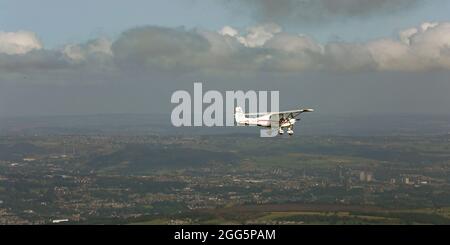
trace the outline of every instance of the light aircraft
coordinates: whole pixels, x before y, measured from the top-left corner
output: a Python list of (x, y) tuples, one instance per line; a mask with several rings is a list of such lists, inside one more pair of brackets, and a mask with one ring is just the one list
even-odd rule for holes
[[(296, 117), (305, 112), (313, 112), (313, 109), (303, 109), (287, 111), (275, 112), (251, 113), (244, 113), (241, 107), (235, 107), (235, 119), (237, 124), (241, 126), (257, 126), (269, 128), (273, 126), (277, 125), (279, 134), (282, 135), (284, 134), (286, 127), (288, 135), (293, 135), (294, 133), (293, 128), (295, 123), (301, 119)], [(278, 125), (276, 124), (276, 120), (279, 120)]]

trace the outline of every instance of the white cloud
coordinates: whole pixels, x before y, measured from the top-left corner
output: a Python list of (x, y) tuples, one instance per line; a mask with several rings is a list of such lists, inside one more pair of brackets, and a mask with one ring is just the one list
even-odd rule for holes
[(219, 32), (221, 35), (226, 36), (234, 37), (238, 35), (238, 31), (235, 29), (229, 26), (224, 26)]
[(400, 33), (400, 38), (405, 45), (406, 43), (408, 50), (408, 56), (404, 55), (402, 64), (410, 70), (445, 69), (450, 69), (450, 23), (434, 23), (426, 22), (421, 24), (419, 28), (411, 28)]
[(277, 50), (281, 50), (287, 52), (295, 53), (308, 52), (312, 52), (323, 53), (323, 46), (311, 38), (307, 36), (303, 35), (294, 35), (287, 33), (279, 33), (272, 38), (267, 41), (264, 46), (265, 47)]
[(76, 62), (80, 62), (86, 59), (85, 58), (84, 52), (81, 47), (81, 46), (74, 44), (69, 44), (65, 46), (62, 51), (64, 55), (65, 55), (72, 60)]
[(62, 53), (73, 62), (78, 63), (85, 61), (90, 57), (99, 55), (102, 56), (113, 56), (113, 53), (111, 49), (112, 43), (110, 40), (104, 38), (100, 38), (88, 42), (84, 44), (68, 44), (63, 48)]
[(238, 39), (243, 44), (248, 47), (260, 47), (264, 45), (267, 41), (273, 38), (275, 34), (279, 33), (282, 31), (281, 27), (275, 24), (264, 24), (266, 25), (261, 25), (249, 28), (248, 31), (247, 35)]
[(416, 65), (415, 56), (411, 55), (409, 47), (405, 43), (389, 39), (381, 39), (374, 41), (370, 42), (366, 45), (369, 51), (371, 56), (376, 64), (378, 70), (412, 70), (416, 69)]
[(260, 47), (264, 45), (267, 41), (273, 38), (275, 34), (279, 33), (282, 31), (281, 27), (273, 23), (269, 23), (248, 28), (246, 35), (240, 36), (238, 31), (230, 26), (226, 26), (219, 31), (220, 35), (226, 36), (235, 37), (237, 41), (244, 45), (244, 46), (252, 48), (256, 47)]
[(216, 32), (207, 30), (157, 27), (150, 26), (132, 29), (125, 32), (115, 41), (101, 38), (84, 43), (66, 45), (62, 50), (46, 50), (33, 33), (28, 32), (4, 33), (0, 34), (0, 69), (3, 74), (33, 71), (69, 71), (73, 74), (85, 71), (99, 73), (118, 74), (128, 71), (150, 72), (155, 71), (172, 73), (229, 71), (236, 72), (252, 72), (259, 71), (282, 72), (323, 71), (389, 71), (416, 72), (435, 70), (450, 70), (450, 23), (442, 23), (425, 23), (419, 26), (400, 31), (397, 38), (382, 38), (364, 42), (335, 42), (321, 43), (308, 36), (283, 32), (280, 27), (274, 24), (268, 24), (251, 27), (243, 31), (227, 26)]
[(429, 30), (427, 29), (433, 28), (439, 25), (439, 23), (437, 22), (426, 22), (422, 23), (420, 27), (422, 32)]
[(89, 42), (87, 46), (89, 54), (90, 53), (97, 53), (107, 55), (113, 55), (111, 48), (112, 42), (109, 40), (104, 38), (100, 38), (90, 42)]
[(401, 41), (405, 44), (410, 45), (411, 39), (411, 37), (419, 32), (420, 31), (416, 28), (411, 28), (404, 30), (399, 33), (399, 37)]
[(17, 32), (0, 32), (0, 53), (11, 55), (21, 54), (25, 54), (33, 50), (38, 50), (44, 48), (41, 42), (38, 38), (35, 33), (26, 31), (19, 31)]

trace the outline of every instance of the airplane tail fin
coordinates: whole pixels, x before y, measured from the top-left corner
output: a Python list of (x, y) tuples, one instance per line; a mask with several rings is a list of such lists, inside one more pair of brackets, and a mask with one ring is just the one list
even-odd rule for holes
[(238, 123), (244, 120), (245, 118), (245, 116), (241, 107), (236, 107), (235, 110), (235, 119), (237, 123)]

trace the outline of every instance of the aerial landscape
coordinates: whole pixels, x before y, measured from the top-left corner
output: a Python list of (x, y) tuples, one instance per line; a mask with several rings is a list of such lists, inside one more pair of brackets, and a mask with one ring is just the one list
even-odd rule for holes
[[(450, 220), (450, 118), (430, 117), (426, 120), (429, 130), (416, 130), (414, 124), (405, 123), (403, 128), (396, 128), (395, 119), (384, 121), (385, 130), (353, 129), (351, 121), (345, 129), (337, 123), (333, 123), (334, 134), (309, 133), (321, 130), (323, 117), (311, 118), (319, 124), (298, 129), (303, 135), (262, 139), (251, 132), (257, 128), (244, 129), (228, 134), (194, 133), (188, 132), (167, 134), (163, 127), (147, 124), (145, 119), (126, 127), (126, 121), (121, 121), (121, 129), (103, 127), (119, 115), (104, 115), (78, 119), (85, 122), (72, 127), (43, 127), (29, 118), (9, 119), (13, 128), (2, 128), (0, 140), (0, 223), (5, 224), (275, 224), (448, 224)], [(75, 119), (62, 117), (54, 120), (66, 125), (65, 121)], [(143, 119), (143, 115), (128, 115), (128, 118)], [(357, 117), (347, 117), (348, 120), (358, 121)]]
[[(351, 230), (332, 236), (331, 229), (383, 227), (401, 239), (415, 236), (403, 235), (392, 227), (450, 224), (450, 0), (232, 0), (76, 0), (0, 0), (0, 228), (26, 227), (60, 229), (95, 225), (99, 228), (140, 230), (148, 241), (158, 236), (166, 240), (192, 240), (203, 243), (220, 239), (219, 228), (228, 240), (259, 240), (284, 241), (291, 237), (333, 238), (338, 237), (355, 239)], [(330, 229), (315, 237), (308, 227)], [(377, 231), (358, 242), (384, 237)], [(102, 236), (115, 238), (88, 227), (90, 231)], [(72, 231), (67, 237), (88, 237)]]

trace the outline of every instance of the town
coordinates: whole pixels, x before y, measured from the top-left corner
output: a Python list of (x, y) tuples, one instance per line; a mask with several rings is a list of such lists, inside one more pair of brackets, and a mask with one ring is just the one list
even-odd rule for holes
[(241, 224), (290, 224), (329, 223), (360, 224), (396, 223), (450, 224), (450, 150), (450, 136), (391, 136), (387, 137), (323, 136), (306, 136), (294, 139), (273, 139), (270, 144), (265, 144), (255, 135), (245, 135), (163, 136), (159, 135), (27, 135), (19, 137), (1, 136), (0, 144), (0, 224), (82, 224), (86, 223), (103, 224), (213, 224), (218, 223)]

